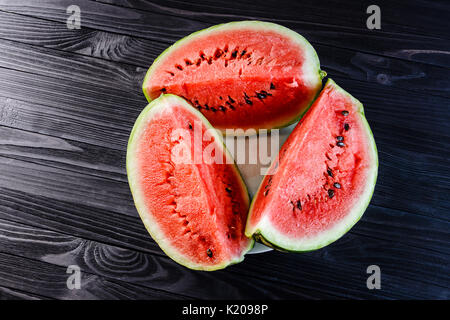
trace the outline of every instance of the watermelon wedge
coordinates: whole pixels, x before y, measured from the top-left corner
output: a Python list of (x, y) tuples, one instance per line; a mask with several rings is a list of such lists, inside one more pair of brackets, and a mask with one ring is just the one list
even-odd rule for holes
[(247, 236), (252, 236), (264, 243), (277, 249), (300, 252), (318, 249), (336, 240), (346, 233), (362, 216), (370, 201), (376, 182), (378, 163), (376, 146), (369, 126), (365, 118), (362, 104), (346, 92), (330, 79), (313, 105), (295, 128), (282, 147), (277, 158), (272, 164), (252, 202), (246, 229)]
[(295, 32), (285, 27), (272, 23), (256, 21), (241, 21), (218, 25), (192, 34), (180, 40), (163, 52), (154, 62), (148, 71), (143, 84), (143, 90), (149, 102), (158, 97), (162, 93), (170, 93), (183, 97), (201, 111), (214, 127), (223, 131), (227, 129), (268, 129), (286, 126), (296, 121), (308, 108), (322, 87), (322, 78), (325, 73), (320, 70), (320, 64), (316, 52), (307, 40)]
[[(130, 136), (127, 153), (127, 172), (130, 186), (137, 210), (149, 233), (167, 255), (177, 262), (189, 268), (201, 270), (216, 270), (238, 262), (242, 261), (245, 253), (253, 247), (253, 241), (246, 237), (244, 233), (249, 204), (248, 192), (239, 172), (225, 146), (220, 135), (214, 130), (200, 112), (183, 99), (169, 94), (160, 97), (149, 104), (142, 112), (137, 120)], [(208, 159), (204, 153), (209, 150), (213, 150), (209, 154), (214, 155), (214, 159)], [(199, 161), (195, 160), (198, 155), (202, 156)]]

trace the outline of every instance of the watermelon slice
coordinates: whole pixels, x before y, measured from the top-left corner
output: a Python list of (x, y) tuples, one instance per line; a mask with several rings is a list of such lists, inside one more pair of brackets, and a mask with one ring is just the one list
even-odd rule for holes
[(269, 246), (288, 251), (306, 251), (318, 249), (336, 240), (346, 233), (361, 217), (369, 203), (375, 186), (378, 164), (376, 146), (369, 126), (365, 118), (362, 104), (342, 89), (330, 78), (318, 98), (288, 138), (282, 147), (277, 158), (272, 164), (252, 202), (246, 229), (247, 236), (253, 236)]
[[(137, 120), (131, 134), (127, 152), (127, 170), (130, 188), (132, 192), (136, 207), (149, 233), (167, 255), (177, 262), (189, 268), (201, 270), (216, 270), (241, 261), (245, 253), (253, 247), (253, 241), (246, 237), (244, 233), (249, 204), (248, 192), (239, 172), (225, 146), (220, 135), (213, 129), (203, 115), (181, 98), (173, 95), (163, 95), (147, 106)], [(214, 159), (208, 159), (203, 153), (209, 150)], [(195, 160), (198, 155), (203, 158)]]
[(143, 84), (143, 91), (150, 102), (162, 93), (170, 93), (183, 97), (203, 113), (215, 128), (222, 130), (229, 128), (255, 129), (283, 127), (296, 121), (303, 114), (313, 101), (322, 86), (321, 80), (325, 73), (320, 70), (320, 64), (316, 52), (306, 39), (292, 30), (276, 24), (256, 21), (242, 21), (218, 25), (192, 34), (175, 43), (158, 57), (148, 71)]

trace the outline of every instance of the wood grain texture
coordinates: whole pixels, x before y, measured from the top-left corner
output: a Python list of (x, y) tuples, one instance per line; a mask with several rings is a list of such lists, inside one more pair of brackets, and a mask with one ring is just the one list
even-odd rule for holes
[(97, 299), (147, 299), (151, 300), (172, 299), (185, 299), (184, 297), (173, 294), (147, 288), (120, 281), (113, 281), (100, 276), (84, 273), (82, 273), (81, 282), (83, 284), (79, 290), (70, 290), (67, 286), (67, 268), (17, 256), (0, 252), (0, 279), (3, 285), (12, 288), (16, 290), (39, 294), (55, 299), (84, 299), (88, 300)]
[[(380, 210), (372, 206), (357, 226), (345, 237), (334, 244), (315, 253), (292, 255), (274, 253), (247, 257), (244, 262), (222, 272), (225, 273), (235, 270), (239, 274), (254, 278), (277, 283), (277, 287), (282, 288), (286, 285), (299, 286), (297, 298), (316, 288), (316, 295), (323, 298), (337, 295), (342, 297), (391, 298), (401, 298), (412, 297), (411, 288), (416, 287), (415, 298), (443, 297), (448, 294), (444, 285), (448, 281), (449, 255), (446, 251), (449, 237), (448, 225), (436, 220), (432, 225), (429, 218), (424, 226), (419, 226), (420, 219), (403, 214), (393, 215), (391, 210)], [(146, 233), (141, 223), (136, 219), (116, 219), (114, 214), (105, 212), (105, 218), (100, 217), (101, 211), (80, 205), (76, 208), (71, 204), (40, 197), (31, 197), (24, 194), (3, 189), (0, 203), (5, 213), (0, 217), (27, 225), (31, 223), (44, 228), (106, 242), (123, 249), (117, 250), (124, 253), (126, 248), (133, 248), (132, 252), (144, 252), (164, 256), (159, 249)], [(382, 266), (386, 284), (391, 289), (386, 292), (367, 291), (365, 287), (365, 267), (375, 263)], [(181, 274), (192, 272), (179, 266)], [(366, 216), (376, 220), (376, 224), (366, 221)], [(361, 236), (368, 228), (371, 232), (370, 236)], [(385, 225), (378, 233), (374, 231)], [(384, 234), (386, 240), (380, 240)], [(287, 297), (286, 293), (278, 297)], [(167, 267), (160, 270), (171, 270)], [(241, 297), (236, 295), (226, 297)], [(327, 287), (321, 282), (328, 283)], [(95, 216), (88, 212), (95, 212)], [(67, 214), (71, 212), (73, 217)], [(411, 240), (411, 232), (414, 236)]]
[[(168, 46), (157, 41), (105, 32), (84, 28), (80, 30), (68, 30), (66, 24), (0, 12), (0, 38), (14, 39), (14, 42), (3, 42), (2, 46), (5, 57), (4, 65), (25, 70), (37, 72), (34, 68), (41, 68), (41, 74), (54, 75), (55, 71), (51, 66), (29, 65), (38, 61), (42, 56), (48, 60), (49, 55), (56, 57), (49, 62), (67, 71), (57, 76), (70, 76), (75, 69), (81, 74), (77, 79), (82, 80), (88, 77), (87, 81), (99, 84), (110, 81), (109, 77), (120, 77), (124, 80), (121, 87), (132, 91), (138, 89), (140, 95), (141, 89), (133, 84), (141, 81), (148, 65)], [(419, 63), (346, 49), (318, 44), (314, 45), (321, 59), (322, 68), (331, 74), (341, 75), (352, 79), (377, 83), (387, 86), (398, 87), (416, 91), (422, 91), (427, 94), (431, 93), (448, 97), (450, 69)], [(46, 50), (35, 45), (86, 55), (102, 59), (121, 62), (120, 66), (93, 59), (84, 59), (78, 55), (64, 54), (58, 51)], [(41, 28), (38, 33), (29, 25), (42, 24)], [(99, 69), (107, 69), (106, 77), (94, 71)], [(18, 41), (29, 44), (35, 44), (34, 48), (17, 42)], [(127, 65), (132, 64), (144, 68), (142, 69)], [(16, 63), (19, 59), (20, 64)]]
[[(165, 0), (94, 0), (98, 2), (165, 14), (185, 17), (198, 20), (217, 19), (224, 19), (236, 16), (264, 18), (270, 19), (302, 21), (318, 24), (331, 25), (361, 30), (365, 29), (366, 8), (373, 3), (370, 1), (346, 2), (335, 0), (325, 0), (318, 3), (313, 0), (306, 0), (299, 2), (284, 0), (270, 0), (262, 2), (258, 2), (247, 0), (236, 2), (221, 0), (181, 1)], [(436, 1), (377, 1), (383, 13), (383, 29), (398, 33), (424, 35), (449, 39), (447, 26), (441, 16), (450, 14), (448, 7)]]
[[(447, 22), (449, 7), (441, 3), (382, 1), (382, 31), (368, 31), (365, 27), (365, 2), (338, 5), (334, 0), (319, 2), (307, 0), (297, 3), (270, 0), (262, 3), (213, 1), (198, 2), (122, 0), (76, 1), (82, 9), (82, 30), (69, 30), (66, 26), (66, 7), (74, 1), (0, 0), (0, 173), (0, 299), (95, 299), (276, 298), (450, 299), (450, 174), (449, 52)], [(318, 51), (324, 69), (341, 85), (364, 103), (366, 114), (375, 136), (380, 158), (379, 178), (372, 202), (362, 220), (342, 239), (319, 251), (298, 255), (274, 253), (246, 257), (243, 263), (215, 273), (204, 273), (188, 270), (172, 262), (150, 238), (137, 215), (128, 188), (125, 169), (125, 153), (128, 136), (135, 119), (146, 103), (139, 87), (147, 67), (167, 46), (186, 34), (216, 23), (250, 18), (279, 22), (305, 35)], [(79, 292), (67, 290), (65, 269), (71, 264), (81, 265), (86, 286)], [(382, 290), (366, 290), (366, 267), (375, 263), (382, 268)]]
[[(100, 276), (107, 279), (132, 284), (138, 288), (142, 287), (180, 294), (195, 298), (210, 299), (226, 298), (233, 299), (268, 298), (293, 298), (297, 297), (316, 298), (325, 295), (318, 290), (305, 294), (298, 293), (295, 286), (286, 285), (274, 288), (270, 282), (241, 275), (239, 272), (225, 272), (221, 271), (214, 273), (190, 271), (177, 264), (165, 256), (157, 256), (97, 242), (25, 225), (15, 223), (0, 219), (0, 241), (1, 251), (14, 255), (20, 255), (30, 259), (57, 266), (67, 267), (71, 265), (79, 266), (83, 274)], [(37, 244), (39, 244), (39, 250), (35, 250)]]
[[(213, 24), (246, 19), (271, 21), (288, 26), (304, 35), (314, 44), (321, 44), (330, 45), (340, 48), (351, 48), (387, 56), (445, 66), (449, 66), (450, 59), (448, 54), (450, 47), (445, 40), (449, 37), (448, 28), (442, 16), (450, 16), (448, 8), (441, 3), (426, 1), (378, 1), (382, 14), (382, 30), (368, 32), (365, 22), (368, 16), (365, 9), (374, 2), (369, 1), (345, 2), (335, 0), (318, 2), (310, 0), (298, 2), (286, 0), (282, 1), (273, 0), (264, 2), (244, 1), (235, 2), (227, 1), (177, 1), (115, 0), (97, 0), (97, 2), (113, 4), (130, 8), (140, 9), (149, 12), (156, 12), (194, 19)], [(359, 46), (359, 41), (365, 42), (364, 50)], [(432, 44), (434, 38), (438, 43)]]
[(35, 294), (32, 294), (28, 292), (24, 292), (19, 290), (6, 287), (0, 286), (0, 300), (50, 300), (50, 298)]
[[(242, 16), (236, 9), (235, 14), (223, 17), (202, 13), (202, 19), (196, 19), (196, 13), (189, 10), (181, 10), (159, 5), (155, 11), (138, 10), (86, 0), (80, 0), (76, 2), (83, 8), (83, 27), (154, 40), (172, 42), (194, 31), (222, 22), (246, 19), (262, 19), (283, 24), (299, 32), (314, 43), (330, 45), (341, 48), (347, 48), (394, 57), (399, 57), (409, 60), (420, 61), (449, 67), (449, 54), (450, 48), (447, 41), (440, 41), (439, 37), (429, 35), (411, 34), (390, 25), (383, 29), (369, 32), (365, 26), (366, 12), (367, 6), (358, 5), (359, 8), (344, 6), (341, 10), (354, 10), (353, 23), (357, 23), (359, 28), (354, 28), (339, 24), (327, 24), (324, 18), (316, 22), (310, 22), (294, 19), (273, 19), (256, 14), (249, 16)], [(66, 8), (73, 3), (69, 0), (52, 1), (48, 0), (38, 2), (30, 0), (0, 0), (0, 10), (66, 23), (67, 16)], [(339, 15), (335, 13), (336, 6), (327, 7), (324, 3), (322, 8), (317, 6), (313, 10), (327, 12), (331, 22), (337, 16), (346, 21), (351, 21), (347, 14)], [(401, 5), (395, 6), (391, 9), (386, 11), (391, 13), (391, 20), (397, 19)], [(288, 3), (283, 7), (278, 4), (278, 8), (283, 8), (284, 12), (302, 12), (297, 8), (303, 8), (302, 4), (296, 5), (296, 8), (290, 10)], [(442, 8), (435, 4), (432, 16), (442, 15)], [(419, 5), (411, 12), (415, 12), (428, 5)], [(364, 43), (364, 50), (361, 50), (360, 43)], [(444, 33), (445, 26), (441, 25)], [(224, 6), (230, 7), (230, 4)]]
[[(0, 219), (0, 245), (10, 254), (25, 254), (27, 259), (33, 259), (60, 266), (77, 265), (81, 267), (83, 272), (161, 290), (175, 292), (189, 292), (190, 297), (203, 298), (293, 298), (335, 297), (372, 298), (403, 298), (412, 296), (411, 287), (415, 286), (418, 290), (414, 294), (414, 298), (424, 298), (441, 286), (440, 278), (446, 279), (446, 269), (436, 257), (433, 265), (427, 262), (427, 272), (411, 255), (411, 262), (404, 258), (408, 254), (401, 245), (390, 249), (395, 253), (401, 253), (402, 257), (392, 261), (377, 257), (383, 267), (385, 279), (390, 289), (382, 293), (368, 292), (365, 287), (365, 270), (359, 267), (365, 263), (370, 263), (383, 248), (381, 241), (371, 243), (357, 236), (352, 237), (346, 241), (330, 246), (319, 254), (298, 255), (297, 259), (285, 259), (288, 255), (273, 252), (264, 258), (249, 255), (244, 263), (213, 274), (187, 270), (165, 257), (159, 257), (61, 234)], [(399, 270), (404, 271), (399, 262), (411, 264), (407, 275), (420, 276), (421, 280), (398, 277)], [(418, 254), (423, 254), (427, 261), (432, 261), (426, 250), (417, 250)], [(350, 256), (359, 259), (365, 257), (364, 261), (354, 261), (348, 264)], [(321, 280), (307, 276), (313, 273), (321, 275)], [(432, 278), (425, 272), (433, 273), (434, 284), (426, 283)], [(295, 265), (302, 265), (301, 270), (295, 270)], [(368, 256), (366, 251), (376, 251)], [(445, 294), (435, 298), (446, 298)], [(273, 284), (267, 286), (267, 279)], [(201, 286), (206, 282), (209, 286)], [(35, 249), (38, 242), (39, 250)], [(275, 289), (274, 283), (278, 284)]]

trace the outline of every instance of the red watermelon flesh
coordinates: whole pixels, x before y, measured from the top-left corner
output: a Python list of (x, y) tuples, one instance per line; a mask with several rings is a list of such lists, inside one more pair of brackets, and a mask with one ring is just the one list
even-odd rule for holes
[(185, 98), (205, 115), (215, 128), (223, 130), (230, 128), (256, 129), (281, 127), (291, 123), (300, 117), (310, 105), (321, 87), (321, 79), (322, 75), (318, 58), (312, 46), (300, 35), (284, 27), (271, 23), (251, 21), (244, 21), (219, 25), (193, 34), (181, 40), (167, 50), (157, 59), (149, 70), (143, 84), (143, 90), (149, 101), (156, 98), (162, 93), (171, 93)]
[[(201, 139), (210, 126), (206, 119), (183, 99), (170, 95), (163, 95), (148, 106), (137, 120), (130, 139), (127, 157), (127, 168), (130, 185), (137, 209), (145, 225), (153, 238), (172, 259), (190, 268), (204, 270), (215, 270), (240, 261), (252, 245), (252, 241), (245, 236), (244, 232), (249, 203), (247, 190), (219, 135), (213, 134), (211, 140), (200, 139), (199, 147), (195, 147), (194, 135), (199, 134)], [(204, 151), (212, 142), (223, 163), (208, 163), (202, 160), (194, 163), (194, 150)], [(175, 148), (186, 151), (192, 162), (178, 161), (173, 156)], [(181, 128), (185, 134), (178, 133)]]
[(267, 244), (289, 251), (305, 251), (317, 249), (339, 238), (358, 221), (367, 207), (374, 189), (377, 173), (377, 154), (374, 139), (364, 116), (362, 104), (329, 79), (320, 95), (307, 113), (296, 127), (280, 150), (278, 158), (272, 165), (268, 175), (264, 179), (252, 203), (246, 230), (248, 236), (253, 235)]

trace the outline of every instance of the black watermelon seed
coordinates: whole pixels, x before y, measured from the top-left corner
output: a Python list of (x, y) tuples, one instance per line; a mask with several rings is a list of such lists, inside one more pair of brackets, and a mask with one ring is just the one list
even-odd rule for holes
[(166, 92), (168, 90), (166, 88), (162, 88), (161, 90), (162, 92)]
[(220, 49), (217, 49), (215, 53), (215, 58), (217, 59), (221, 57), (223, 53), (224, 52)]
[(186, 59), (185, 62), (186, 66), (192, 65), (192, 62), (190, 60)]
[(211, 108), (210, 107), (211, 111), (216, 112), (217, 111), (216, 108), (212, 107)]
[(299, 200), (297, 200), (296, 205), (296, 207), (300, 210), (302, 210), (301, 201)]
[(243, 50), (240, 56), (241, 58), (244, 54), (245, 56), (246, 51), (247, 50)]
[(338, 136), (336, 137), (337, 141), (343, 141), (344, 139), (344, 137), (342, 136)]
[(350, 113), (346, 110), (345, 110), (340, 113), (345, 116), (346, 116)]
[(200, 56), (202, 60), (205, 60), (206, 58), (205, 54), (203, 53), (201, 53)]
[(223, 100), (222, 96), (219, 96), (219, 99), (222, 100)]
[(268, 196), (266, 195), (268, 194), (270, 189), (266, 189), (263, 194), (264, 196)]
[(334, 190), (332, 189), (328, 189), (328, 195), (330, 199), (333, 198), (334, 194)]
[(235, 103), (235, 99), (234, 101), (229, 95), (228, 98), (230, 102), (231, 103)]
[(275, 89), (275, 87), (273, 83), (270, 83), (270, 89), (273, 90)]
[(213, 255), (212, 251), (210, 250), (212, 249), (207, 249), (206, 254), (207, 252), (207, 256), (211, 258)]
[(333, 177), (333, 174), (330, 168), (329, 169), (328, 167), (327, 172), (330, 177)]
[(340, 189), (341, 188), (341, 184), (337, 182), (336, 182), (333, 184), (335, 188)]
[(228, 101), (226, 101), (226, 103), (229, 107), (230, 109), (235, 110), (235, 107)]
[(252, 105), (252, 102), (247, 94), (244, 92), (244, 99), (247, 104)]
[(345, 123), (344, 126), (345, 131), (348, 131), (350, 127), (349, 124)]
[(176, 65), (176, 68), (180, 70), (184, 70), (183, 69), (181, 65)]
[(256, 92), (256, 94), (257, 98), (261, 99), (265, 99), (267, 96), (267, 95), (261, 92), (260, 93)]
[(207, 111), (208, 110), (210, 109), (207, 103), (206, 105), (205, 103), (204, 107)]
[(260, 92), (268, 96), (272, 96), (272, 94), (267, 92), (263, 90), (260, 91)]
[(337, 144), (336, 145), (340, 147), (344, 147), (346, 145), (342, 142), (337, 142)]
[(228, 187), (225, 188), (226, 192), (230, 193), (233, 191)]
[(219, 106), (219, 110), (221, 111), (225, 111), (226, 110), (223, 106)]
[(236, 50), (232, 52), (231, 56), (232, 58), (236, 58), (238, 51)]
[(191, 131), (192, 129), (193, 128), (191, 123), (189, 122), (188, 121), (188, 126)]

